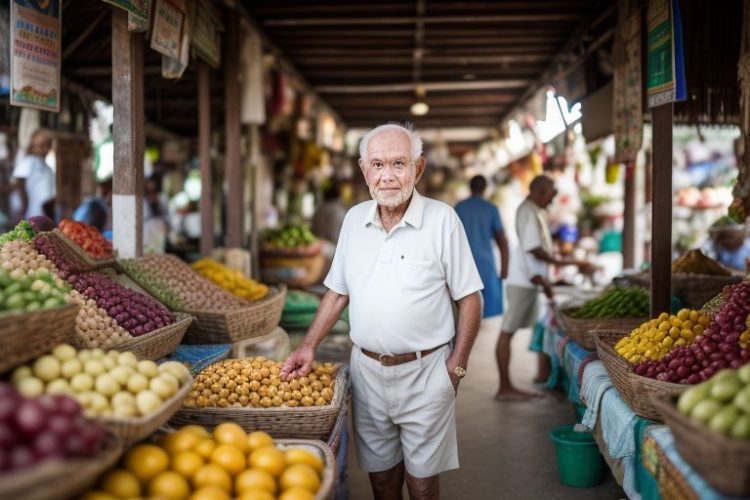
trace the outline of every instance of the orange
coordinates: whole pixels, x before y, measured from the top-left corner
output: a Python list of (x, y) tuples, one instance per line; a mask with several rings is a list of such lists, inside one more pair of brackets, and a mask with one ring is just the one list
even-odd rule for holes
[(320, 486), (320, 480), (317, 472), (311, 466), (304, 464), (296, 464), (288, 467), (282, 474), (279, 482), (282, 490), (287, 490), (297, 487), (306, 489), (312, 493), (316, 493)]
[(282, 493), (278, 498), (278, 500), (315, 500), (315, 495), (308, 490), (301, 488), (296, 487), (287, 490)]
[(275, 500), (276, 497), (274, 495), (263, 489), (250, 489), (241, 493), (237, 498), (237, 500)]
[(274, 447), (265, 447), (256, 450), (251, 453), (249, 462), (251, 467), (259, 468), (267, 472), (274, 477), (280, 476), (283, 471), (285, 466), (284, 461), (284, 453)]
[(304, 464), (310, 466), (320, 475), (324, 471), (324, 466), (323, 462), (319, 456), (312, 452), (301, 448), (291, 448), (285, 451), (285, 462), (287, 466), (297, 464)]
[(165, 471), (153, 478), (149, 484), (148, 491), (151, 498), (160, 498), (178, 500), (187, 499), (190, 494), (190, 487), (186, 479), (178, 473), (171, 471)]
[(192, 479), (195, 474), (204, 464), (203, 458), (194, 451), (183, 451), (173, 456), (172, 460), (171, 469), (180, 474), (187, 479)]
[(209, 460), (216, 446), (216, 442), (212, 439), (202, 439), (192, 448), (198, 455), (207, 460)]
[(221, 444), (216, 447), (212, 454), (211, 459), (212, 462), (222, 467), (233, 476), (238, 474), (247, 468), (247, 461), (245, 455), (238, 449), (233, 446), (226, 444)]
[(189, 500), (231, 500), (229, 494), (222, 489), (214, 486), (209, 486), (198, 489), (189, 497)]
[(195, 435), (200, 438), (210, 438), (211, 434), (203, 427), (199, 425), (191, 424), (192, 425), (187, 425), (179, 429), (178, 431), (191, 433)]
[(121, 469), (116, 469), (107, 473), (101, 481), (101, 489), (106, 493), (118, 498), (137, 498), (141, 496), (141, 487), (138, 478), (131, 472)]
[(194, 431), (182, 429), (178, 431), (164, 436), (160, 441), (160, 445), (172, 456), (182, 451), (190, 450), (197, 445), (201, 438)]
[(235, 483), (235, 492), (242, 493), (248, 490), (255, 490), (260, 489), (268, 491), (270, 493), (275, 494), (277, 489), (276, 480), (267, 472), (260, 469), (249, 469), (240, 473), (237, 477)]
[(167, 470), (169, 463), (169, 458), (166, 452), (161, 448), (155, 445), (149, 444), (140, 444), (130, 449), (125, 456), (123, 463), (126, 469), (131, 472), (142, 482), (147, 482), (158, 474)]
[(228, 493), (232, 491), (232, 483), (231, 478), (227, 471), (218, 465), (211, 463), (203, 466), (196, 472), (192, 479), (193, 486), (197, 489), (207, 486), (214, 486), (219, 488)]
[(247, 440), (247, 435), (243, 429), (238, 424), (230, 422), (226, 422), (221, 424), (214, 429), (213, 436), (218, 444), (226, 444), (234, 446), (244, 453), (248, 451)]
[(273, 446), (274, 444), (273, 438), (267, 433), (263, 431), (254, 431), (248, 435), (248, 445), (250, 452), (263, 447), (269, 446)]

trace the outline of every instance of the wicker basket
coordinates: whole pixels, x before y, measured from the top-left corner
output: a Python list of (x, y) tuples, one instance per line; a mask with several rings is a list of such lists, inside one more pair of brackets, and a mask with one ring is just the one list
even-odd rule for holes
[(275, 257), (296, 258), (311, 257), (317, 255), (321, 252), (323, 245), (323, 240), (317, 240), (317, 241), (307, 246), (294, 248), (283, 248), (274, 246), (264, 243), (261, 246), (261, 256)]
[(139, 441), (145, 438), (154, 432), (168, 421), (180, 408), (192, 387), (192, 377), (180, 389), (172, 398), (165, 402), (161, 409), (157, 412), (144, 416), (126, 419), (119, 419), (112, 417), (104, 417), (102, 420), (107, 428), (114, 434), (127, 446)]
[(223, 422), (230, 421), (235, 422), (249, 432), (260, 429), (265, 431), (275, 438), (295, 438), (327, 440), (331, 434), (342, 406), (346, 404), (349, 384), (349, 371), (347, 365), (342, 365), (337, 373), (332, 401), (327, 406), (257, 408), (251, 407), (204, 408), (184, 407), (172, 418), (170, 425), (177, 428), (190, 424), (197, 424), (211, 429)]
[(324, 468), (319, 489), (315, 496), (315, 500), (327, 500), (332, 498), (333, 494), (337, 468), (335, 458), (333, 454), (326, 444), (318, 440), (308, 439), (279, 439), (274, 441), (279, 449), (298, 448), (303, 448), (312, 452), (322, 459), (324, 464)]
[(112, 349), (122, 352), (127, 351), (131, 351), (140, 359), (157, 360), (165, 357), (173, 353), (182, 340), (189, 326), (193, 319), (190, 315), (183, 313), (176, 313), (176, 322), (141, 336), (131, 338), (122, 343), (109, 347)]
[(283, 309), (286, 295), (286, 287), (283, 285), (271, 288), (266, 298), (249, 306), (227, 311), (186, 311), (195, 317), (185, 336), (185, 344), (221, 344), (238, 342), (245, 339), (264, 335), (271, 332), (278, 326)]
[(321, 253), (313, 256), (289, 258), (289, 257), (280, 258), (267, 256), (261, 257), (261, 276), (264, 282), (269, 283), (283, 283), (290, 287), (297, 288), (305, 288), (313, 285), (319, 282), (322, 278), (326, 263), (326, 257)]
[(107, 267), (117, 266), (114, 254), (111, 258), (97, 259), (93, 258), (88, 254), (75, 242), (58, 229), (54, 229), (53, 231), (42, 233), (47, 236), (64, 255), (65, 258), (72, 264), (73, 268), (76, 272), (81, 272), (97, 270)]
[(592, 332), (594, 339), (598, 356), (605, 367), (613, 383), (628, 406), (638, 415), (644, 418), (659, 422), (661, 421), (661, 414), (652, 403), (649, 395), (660, 395), (671, 396), (681, 394), (687, 387), (686, 385), (664, 382), (637, 375), (633, 371), (631, 365), (614, 350), (613, 346), (623, 335), (622, 331)]
[(75, 497), (85, 491), (94, 484), (100, 475), (116, 463), (123, 451), (122, 445), (115, 437), (110, 435), (105, 441), (103, 450), (94, 457), (84, 458), (52, 459), (30, 469), (0, 475), (0, 498), (5, 499), (42, 500), (55, 500)]
[(653, 405), (657, 408), (672, 431), (677, 449), (682, 457), (714, 488), (725, 495), (744, 497), (750, 496), (750, 441), (733, 440), (718, 434), (680, 414), (676, 409), (674, 396), (661, 396), (652, 398)]
[(71, 341), (74, 336), (75, 322), (79, 308), (77, 304), (70, 304), (59, 307), (31, 312), (10, 312), (0, 314), (0, 345), (2, 345), (2, 356), (0, 356), (0, 372), (4, 372), (41, 355), (49, 351), (58, 344)]
[[(723, 276), (696, 274), (678, 273), (672, 274), (671, 283), (672, 294), (679, 297), (682, 302), (683, 307), (694, 309), (699, 309), (707, 302), (720, 293), (725, 286), (741, 281), (742, 278), (738, 276)], [(643, 273), (629, 277), (631, 283), (637, 284), (648, 288), (650, 285), (650, 273)]]
[(558, 316), (562, 327), (566, 335), (570, 337), (573, 341), (585, 349), (591, 351), (595, 351), (596, 347), (592, 337), (586, 333), (593, 331), (606, 330), (614, 330), (614, 329), (631, 331), (639, 326), (647, 320), (647, 318), (574, 318), (571, 314), (576, 309), (567, 309), (562, 311)]

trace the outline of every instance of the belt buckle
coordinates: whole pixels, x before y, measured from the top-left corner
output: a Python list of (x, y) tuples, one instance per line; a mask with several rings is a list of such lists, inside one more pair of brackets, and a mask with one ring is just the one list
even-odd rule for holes
[(388, 366), (388, 364), (387, 362), (383, 360), (383, 358), (389, 356), (386, 354), (382, 354), (382, 353), (378, 355), (378, 361), (382, 364), (380, 365)]

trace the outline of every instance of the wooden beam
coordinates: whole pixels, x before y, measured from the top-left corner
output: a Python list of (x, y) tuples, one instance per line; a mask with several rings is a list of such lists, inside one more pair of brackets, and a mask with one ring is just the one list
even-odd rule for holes
[[(73, 77), (111, 77), (113, 70), (110, 62), (106, 65), (103, 64), (98, 66), (94, 65), (82, 66), (69, 66), (65, 68), (65, 73)], [(161, 75), (161, 65), (157, 66), (147, 66), (142, 69), (144, 75)]]
[[(426, 101), (430, 108), (429, 115), (432, 117), (438, 116), (442, 117), (459, 116), (475, 116), (492, 115), (498, 117), (506, 107), (478, 106), (459, 106), (445, 107), (435, 106), (431, 104), (429, 96), (427, 96)], [(401, 111), (408, 115), (409, 109), (411, 103), (405, 104), (399, 109), (394, 108), (382, 109), (375, 100), (370, 108), (339, 108), (344, 118), (348, 119), (352, 118), (356, 119), (361, 118), (387, 116), (395, 112)]]
[[(485, 46), (501, 48), (529, 45), (556, 45), (559, 49), (559, 44), (563, 37), (549, 36), (503, 36), (497, 32), (491, 36), (457, 37), (431, 36), (429, 30), (425, 35), (425, 46), (430, 47), (467, 47)], [(291, 53), (298, 48), (332, 49), (341, 48), (341, 36), (325, 32), (321, 32), (314, 35), (312, 39), (307, 36), (289, 36), (281, 39), (277, 38), (278, 42), (283, 45), (287, 53)], [(372, 36), (364, 36), (360, 34), (347, 37), (346, 46), (354, 48), (391, 47), (409, 47), (412, 43), (412, 37), (408, 36), (387, 38)]]
[(213, 179), (211, 161), (211, 118), (210, 69), (207, 63), (198, 57), (197, 62), (198, 86), (198, 110), (199, 138), (198, 145), (201, 181), (201, 196), (200, 200), (201, 228), (200, 251), (203, 256), (209, 256), (214, 248), (214, 226)]
[(636, 251), (636, 170), (635, 162), (625, 165), (624, 193), (623, 200), (624, 204), (622, 245), (623, 253), (623, 269), (631, 269), (635, 267)]
[[(534, 80), (541, 72), (541, 66), (529, 66), (519, 67), (515, 66), (511, 68), (506, 68), (479, 66), (441, 67), (424, 68), (422, 74), (424, 83), (456, 80), (473, 81), (506, 79), (515, 80)], [(412, 70), (405, 66), (401, 68), (387, 68), (377, 69), (359, 68), (355, 71), (339, 68), (312, 68), (306, 69), (306, 74), (312, 81), (319, 80), (324, 81), (326, 85), (339, 85), (373, 83), (384, 79), (388, 82), (408, 80)], [(475, 77), (473, 79), (465, 80), (463, 75), (469, 75)]]
[[(305, 40), (313, 42), (320, 38), (331, 38), (340, 40), (343, 38), (356, 40), (365, 38), (380, 39), (413, 39), (413, 28), (395, 28), (387, 27), (369, 28), (365, 27), (356, 29), (341, 27), (312, 28), (278, 27), (270, 31), (278, 42), (285, 47), (290, 40)], [(522, 36), (538, 36), (547, 39), (553, 37), (565, 39), (571, 30), (563, 25), (553, 25), (542, 28), (533, 26), (525, 28), (498, 26), (489, 28), (485, 27), (469, 28), (462, 26), (430, 27), (426, 32), (427, 39), (442, 39), (448, 41), (454, 38), (467, 37), (499, 37), (508, 38)]]
[[(427, 101), (430, 106), (482, 106), (505, 105), (513, 103), (517, 100), (517, 92), (487, 92), (467, 93), (463, 91), (459, 93), (432, 93), (427, 96)], [(414, 102), (414, 93), (409, 93), (395, 95), (391, 94), (347, 95), (337, 95), (331, 94), (328, 98), (330, 103), (338, 109), (343, 110), (372, 107), (385, 108), (409, 105)]]
[[(516, 89), (525, 87), (531, 82), (528, 80), (522, 80), (517, 80), (470, 81), (462, 82), (436, 82), (424, 83), (423, 86), (427, 92), (438, 91), (483, 90), (491, 90)], [(317, 87), (316, 90), (321, 93), (338, 94), (380, 93), (414, 91), (416, 87), (416, 83), (395, 83), (393, 84), (369, 85), (325, 85)]]
[[(481, 47), (477, 45), (466, 47), (444, 47), (436, 48), (424, 47), (423, 52), (423, 58), (448, 56), (459, 57), (471, 57), (481, 54), (499, 56), (513, 56), (541, 54), (549, 57), (560, 46), (553, 43), (545, 45), (522, 45), (502, 47), (491, 46), (487, 47)], [(358, 47), (348, 46), (344, 47), (340, 45), (336, 47), (327, 47), (321, 48), (312, 46), (292, 48), (287, 48), (286, 53), (293, 59), (299, 58), (331, 56), (358, 57), (406, 56), (411, 57), (414, 52), (414, 48), (409, 46), (395, 47)]]
[(223, 60), (224, 69), (225, 101), (225, 178), (227, 189), (226, 221), (227, 221), (225, 246), (231, 248), (239, 248), (243, 246), (243, 178), (240, 144), (241, 127), (240, 120), (239, 43), (239, 21), (236, 15), (229, 13), (225, 43), (225, 56)]
[(264, 26), (313, 26), (386, 25), (411, 24), (422, 22), (429, 24), (469, 24), (474, 23), (478, 24), (495, 23), (522, 23), (563, 22), (579, 20), (579, 15), (574, 13), (537, 13), (533, 14), (474, 15), (434, 16), (415, 16), (387, 17), (374, 16), (368, 17), (330, 18), (296, 18), (270, 19), (263, 22)]
[(653, 165), (652, 180), (653, 184), (651, 253), (651, 317), (656, 317), (662, 312), (669, 312), (671, 308), (672, 197), (672, 150), (673, 104), (669, 103), (652, 109), (653, 141)]
[(143, 70), (144, 34), (131, 34), (128, 30), (128, 13), (123, 9), (112, 7), (112, 71), (113, 79), (112, 96), (114, 121), (113, 132), (114, 160), (112, 212), (114, 246), (121, 258), (133, 258), (141, 255), (143, 250), (143, 198), (144, 120), (143, 97), (144, 87)]
[[(506, 65), (518, 63), (536, 63), (549, 61), (553, 55), (539, 54), (515, 54), (483, 56), (434, 56), (427, 54), (422, 61), (425, 66), (432, 66), (477, 65), (491, 64)], [(391, 66), (401, 64), (411, 64), (412, 56), (369, 57), (365, 58), (348, 56), (307, 56), (294, 58), (300, 66), (359, 66), (363, 67), (374, 66)]]
[(89, 36), (94, 30), (98, 28), (103, 21), (111, 14), (108, 8), (103, 8), (101, 12), (82, 30), (74, 40), (69, 43), (66, 43), (62, 54), (62, 60), (67, 59)]

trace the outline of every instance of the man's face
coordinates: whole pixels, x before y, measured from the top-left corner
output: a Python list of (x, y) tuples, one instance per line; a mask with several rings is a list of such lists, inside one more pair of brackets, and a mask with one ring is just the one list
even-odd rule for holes
[(557, 194), (557, 190), (553, 184), (549, 183), (540, 188), (539, 194), (537, 199), (540, 207), (543, 208), (547, 208), (551, 203)]
[(43, 157), (47, 155), (51, 148), (51, 141), (50, 137), (42, 133), (37, 133), (32, 139), (30, 145), (30, 150), (34, 155), (38, 155)]
[(413, 192), (415, 186), (424, 171), (425, 165), (424, 159), (420, 157), (415, 162), (411, 157), (411, 141), (405, 133), (397, 130), (385, 130), (372, 137), (368, 145), (365, 159), (360, 159), (360, 166), (362, 170), (372, 198), (381, 206), (389, 208), (396, 208), (408, 201)]

